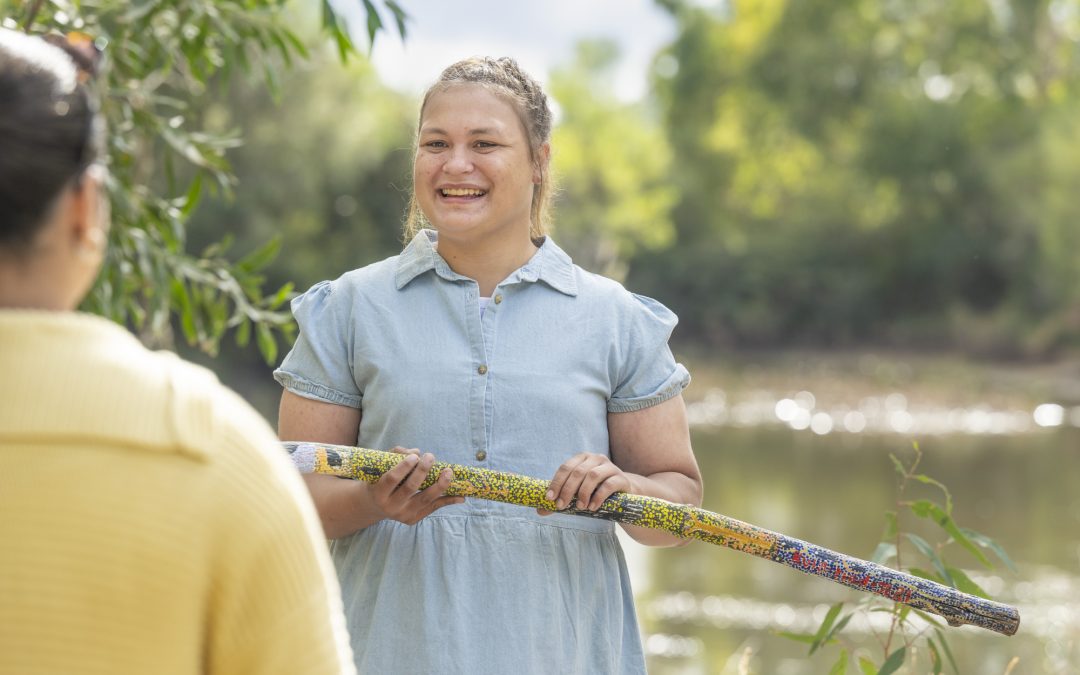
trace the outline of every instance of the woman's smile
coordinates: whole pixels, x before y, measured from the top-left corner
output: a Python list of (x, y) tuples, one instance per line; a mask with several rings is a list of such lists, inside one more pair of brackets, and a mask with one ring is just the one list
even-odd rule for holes
[(465, 187), (444, 187), (439, 189), (440, 194), (445, 198), (449, 199), (454, 198), (466, 198), (466, 200), (472, 200), (486, 195), (488, 191), (477, 188)]

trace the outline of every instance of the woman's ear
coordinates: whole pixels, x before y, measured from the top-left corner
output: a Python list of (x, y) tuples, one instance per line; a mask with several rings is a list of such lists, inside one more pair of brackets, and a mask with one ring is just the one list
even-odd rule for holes
[(99, 255), (103, 254), (107, 241), (107, 234), (109, 227), (109, 219), (108, 198), (105, 192), (104, 179), (104, 169), (95, 165), (87, 169), (80, 178), (71, 195), (70, 212), (72, 242), (81, 253)]

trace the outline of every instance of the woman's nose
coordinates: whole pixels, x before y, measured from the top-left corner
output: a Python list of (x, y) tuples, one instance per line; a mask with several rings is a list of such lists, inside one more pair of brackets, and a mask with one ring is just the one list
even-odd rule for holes
[(443, 167), (444, 172), (454, 174), (467, 173), (471, 171), (473, 167), (472, 161), (468, 154), (467, 148), (456, 147), (451, 149), (449, 154)]

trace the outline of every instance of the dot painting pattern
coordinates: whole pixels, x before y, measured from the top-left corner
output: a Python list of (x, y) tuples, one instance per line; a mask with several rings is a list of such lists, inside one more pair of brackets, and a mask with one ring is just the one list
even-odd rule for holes
[[(1015, 634), (1019, 625), (1019, 613), (1014, 607), (961, 592), (953, 588), (867, 561), (842, 554), (703, 509), (646, 496), (618, 493), (611, 495), (596, 512), (578, 508), (574, 502), (564, 509), (558, 509), (554, 502), (546, 499), (548, 481), (511, 473), (437, 462), (432, 468), (421, 488), (433, 484), (443, 469), (451, 468), (454, 478), (446, 494), (489, 500), (666, 531), (676, 536), (704, 541), (777, 562), (808, 574), (825, 578), (857, 590), (873, 593), (920, 610), (942, 616), (952, 626), (969, 624), (1007, 635)], [(326, 474), (373, 483), (402, 460), (406, 455), (382, 451), (324, 444), (288, 442), (284, 444), (301, 472)]]

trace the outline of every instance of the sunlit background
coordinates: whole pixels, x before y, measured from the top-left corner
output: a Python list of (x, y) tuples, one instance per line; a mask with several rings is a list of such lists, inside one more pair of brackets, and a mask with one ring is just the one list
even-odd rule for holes
[[(112, 131), (109, 159), (114, 224), (105, 268), (85, 306), (127, 325), (151, 345), (171, 347), (208, 365), (274, 422), (280, 391), (269, 372), (288, 346), (288, 317), (275, 311), (292, 291), (399, 252), (419, 95), (447, 64), (469, 55), (512, 55), (546, 85), (556, 113), (553, 161), (558, 187), (553, 235), (579, 264), (663, 301), (681, 317), (671, 345), (695, 378), (686, 396), (708, 509), (857, 557), (876, 560), (1017, 606), (1023, 620), (1013, 638), (910, 614), (897, 626), (891, 604), (776, 564), (705, 544), (657, 550), (625, 542), (650, 666), (653, 674), (969, 673), (991, 675), (1080, 673), (1080, 197), (1080, 0), (552, 0), (546, 3), (398, 1), (409, 17), (400, 36), (387, 1), (167, 0), (0, 0), (0, 26), (34, 32), (85, 30), (104, 48), (109, 66), (96, 84)], [(337, 21), (331, 7), (348, 19), (360, 54), (334, 48)], [(377, 8), (384, 22), (369, 46), (368, 24)]]
[[(989, 568), (954, 541), (939, 555), (993, 597), (1021, 608), (1021, 632), (1010, 639), (971, 627), (943, 629), (958, 673), (1080, 673), (1080, 193), (1080, 2), (801, 0), (717, 1), (571, 0), (529, 3), (400, 0), (411, 18), (405, 38), (380, 32), (370, 55), (342, 65), (331, 49), (318, 49), (283, 80), (277, 100), (258, 82), (219, 93), (204, 109), (210, 127), (242, 129), (245, 145), (229, 154), (240, 179), (234, 199), (203, 202), (191, 226), (193, 249), (233, 232), (241, 251), (280, 233), (284, 251), (267, 273), (272, 286), (293, 280), (300, 289), (398, 251), (419, 93), (452, 61), (470, 55), (512, 55), (547, 85), (558, 113), (554, 160), (560, 189), (553, 235), (582, 264), (665, 302), (682, 317), (672, 345), (696, 378), (686, 393), (709, 509), (858, 557), (874, 555), (891, 511), (900, 511), (899, 528), (943, 545), (949, 537), (899, 506), (893, 456), (906, 464), (922, 451), (921, 472), (949, 488), (956, 522), (996, 541), (1015, 570), (991, 547), (983, 547)], [(827, 673), (846, 649), (855, 673), (859, 656), (879, 664), (907, 639), (920, 653), (903, 672), (931, 672), (926, 624), (915, 620), (907, 636), (890, 634), (890, 614), (872, 610), (860, 594), (772, 563), (703, 544), (655, 551), (627, 542), (651, 673)], [(229, 348), (209, 364), (273, 420), (279, 391), (258, 355)], [(856, 612), (835, 643), (814, 651), (781, 633), (813, 633), (835, 601)], [(946, 501), (936, 484), (915, 482), (902, 498)], [(901, 537), (901, 564), (930, 569), (907, 538)], [(301, 8), (296, 19), (316, 40), (316, 20)]]

